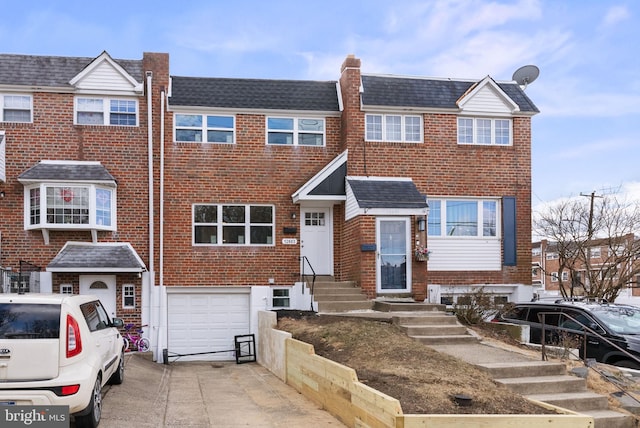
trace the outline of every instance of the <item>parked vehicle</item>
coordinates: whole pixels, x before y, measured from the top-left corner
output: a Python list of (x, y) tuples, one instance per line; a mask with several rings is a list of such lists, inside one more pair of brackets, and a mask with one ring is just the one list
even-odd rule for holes
[(75, 419), (76, 427), (96, 427), (100, 422), (102, 405), (102, 388), (106, 383), (119, 384), (124, 380), (124, 356), (123, 339), (117, 328), (124, 326), (120, 318), (110, 320), (100, 301), (95, 296), (58, 294), (29, 294), (0, 294), (0, 354), (3, 365), (0, 369), (0, 405), (66, 405)]
[[(545, 329), (545, 343), (558, 345), (569, 340), (579, 349), (581, 358), (592, 358), (600, 362), (627, 368), (640, 369), (640, 309), (634, 306), (592, 302), (559, 300), (551, 302), (540, 301), (514, 304), (511, 308), (496, 317), (496, 321), (526, 325), (530, 326), (530, 342), (540, 344), (542, 337), (542, 317), (544, 313)], [(584, 336), (586, 332), (586, 357), (584, 353)], [(613, 344), (623, 349), (626, 353), (617, 348)]]

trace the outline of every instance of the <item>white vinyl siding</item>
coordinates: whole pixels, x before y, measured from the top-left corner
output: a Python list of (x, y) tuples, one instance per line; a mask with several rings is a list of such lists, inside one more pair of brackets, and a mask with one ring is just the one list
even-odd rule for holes
[(501, 241), (497, 239), (462, 238), (453, 240), (440, 237), (434, 237), (428, 236), (428, 246), (430, 251), (429, 266), (429, 271), (497, 271), (501, 270)]
[(132, 81), (128, 79), (108, 61), (104, 60), (98, 64), (87, 74), (75, 84), (77, 89), (106, 93), (105, 91), (112, 93), (116, 92), (121, 93), (127, 92), (130, 93), (136, 91), (136, 86)]
[(470, 111), (490, 114), (512, 114), (512, 106), (507, 104), (501, 96), (499, 96), (495, 89), (488, 84), (481, 89), (470, 99), (464, 104), (464, 111)]

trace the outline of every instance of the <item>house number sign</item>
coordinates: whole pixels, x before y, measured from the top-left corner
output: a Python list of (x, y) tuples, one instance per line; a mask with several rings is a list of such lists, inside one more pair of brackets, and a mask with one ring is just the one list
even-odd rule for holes
[(296, 245), (298, 241), (297, 240), (296, 238), (283, 238), (282, 240), (282, 244), (285, 245)]

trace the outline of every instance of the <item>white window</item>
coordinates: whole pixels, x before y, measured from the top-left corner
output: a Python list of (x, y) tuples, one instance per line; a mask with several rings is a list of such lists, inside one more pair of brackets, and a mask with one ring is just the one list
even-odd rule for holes
[(2, 109), (0, 112), (0, 122), (15, 122), (28, 123), (32, 121), (32, 95), (8, 94), (0, 94), (0, 106)]
[(458, 144), (498, 145), (512, 145), (512, 121), (508, 119), (476, 118), (468, 117), (458, 117)]
[(193, 245), (274, 245), (274, 207), (270, 205), (193, 205)]
[(273, 294), (272, 299), (272, 308), (290, 308), (290, 290), (287, 288), (273, 288), (272, 291)]
[(61, 284), (60, 287), (60, 293), (63, 294), (73, 294), (73, 286), (70, 284)]
[(136, 304), (135, 299), (135, 286), (131, 284), (124, 284), (122, 290), (122, 307), (128, 309), (135, 308)]
[(175, 114), (174, 119), (174, 141), (179, 142), (200, 142), (230, 144), (235, 143), (235, 117), (231, 115), (213, 115), (191, 114)]
[(138, 101), (133, 99), (128, 99), (92, 97), (76, 97), (75, 102), (75, 124), (82, 125), (100, 125), (123, 126), (138, 126)]
[(561, 275), (562, 281), (568, 281), (569, 277), (569, 272), (565, 271), (563, 271)]
[(309, 118), (281, 117), (267, 117), (266, 121), (267, 131), (267, 145), (291, 145), (314, 146), (325, 146), (325, 119)]
[(537, 257), (541, 256), (541, 248), (539, 247), (535, 247), (537, 248), (532, 248), (532, 257)]
[(551, 275), (551, 281), (554, 282), (558, 282), (558, 272), (552, 272)]
[(546, 255), (546, 259), (549, 260), (559, 259), (559, 253), (555, 252), (548, 252)]
[(590, 258), (600, 258), (601, 256), (601, 248), (599, 247), (592, 247), (588, 249), (589, 255), (590, 253)]
[(42, 184), (25, 188), (27, 201), (28, 213), (27, 228), (31, 229), (40, 228), (88, 229), (115, 230), (115, 213), (116, 209), (115, 196), (115, 189), (93, 185), (73, 183), (65, 184)]
[(365, 137), (367, 141), (405, 142), (421, 142), (423, 133), (422, 130), (422, 121), (421, 116), (412, 115), (372, 114), (365, 115)]
[(468, 200), (448, 199), (444, 200), (430, 199), (427, 201), (430, 208), (428, 219), (428, 236), (453, 237), (497, 237), (499, 229), (498, 218), (498, 200)]

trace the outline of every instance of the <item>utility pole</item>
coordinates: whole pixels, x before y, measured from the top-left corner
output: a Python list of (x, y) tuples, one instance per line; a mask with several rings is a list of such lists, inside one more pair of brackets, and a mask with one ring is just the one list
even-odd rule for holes
[(592, 190), (591, 194), (585, 194), (581, 193), (580, 195), (582, 196), (589, 197), (590, 199), (590, 209), (588, 223), (588, 231), (587, 229), (588, 237), (588, 242), (590, 243), (592, 238), (593, 232), (593, 223), (594, 205), (594, 201), (596, 197), (598, 197), (602, 198), (602, 196), (596, 196), (596, 192)]

